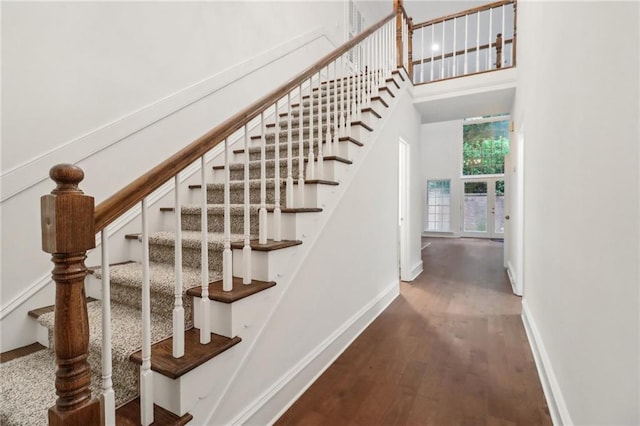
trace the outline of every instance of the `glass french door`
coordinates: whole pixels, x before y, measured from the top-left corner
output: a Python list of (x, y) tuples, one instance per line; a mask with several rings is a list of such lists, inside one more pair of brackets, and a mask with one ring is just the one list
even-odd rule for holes
[(462, 232), (463, 236), (482, 238), (504, 238), (504, 191), (505, 187), (504, 182), (504, 178), (486, 178), (482, 179), (463, 179), (463, 198), (462, 202), (463, 216), (463, 227)]

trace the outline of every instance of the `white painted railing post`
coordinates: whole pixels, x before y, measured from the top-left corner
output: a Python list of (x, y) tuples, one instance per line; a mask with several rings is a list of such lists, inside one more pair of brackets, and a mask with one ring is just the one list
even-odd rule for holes
[[(329, 150), (329, 155), (335, 155), (338, 144), (340, 134), (338, 113), (339, 115), (338, 88), (338, 80), (339, 76), (338, 71), (338, 58), (333, 63), (334, 72), (333, 87), (333, 113), (334, 117), (333, 122), (333, 140)], [(330, 93), (328, 93), (328, 99), (331, 99)]]
[(442, 21), (442, 43), (440, 51), (441, 55), (441, 72), (440, 77), (441, 79), (445, 78), (445, 33), (446, 21)]
[(506, 66), (505, 65), (505, 50), (504, 46), (506, 38), (506, 35), (505, 28), (506, 30), (505, 23), (506, 5), (502, 5), (502, 29), (501, 33), (503, 36), (503, 40), (501, 48), (501, 58), (500, 62), (502, 67)]
[[(293, 110), (291, 96), (291, 91), (287, 95), (288, 108), (287, 127), (287, 169), (286, 192), (286, 205), (289, 209), (294, 207), (294, 189), (292, 165), (292, 146), (293, 142), (292, 135), (292, 122)], [(301, 109), (302, 105), (298, 108)]]
[(102, 425), (111, 426), (115, 426), (115, 398), (112, 380), (112, 357), (111, 334), (111, 318), (110, 295), (110, 274), (108, 241), (109, 235), (106, 227), (101, 230), (102, 277), (101, 281), (102, 287), (102, 390), (100, 397), (102, 408)]
[(231, 291), (233, 288), (233, 277), (232, 270), (233, 264), (232, 260), (231, 239), (231, 227), (230, 223), (231, 219), (230, 208), (230, 170), (228, 138), (225, 138), (224, 143), (225, 176), (224, 185), (224, 207), (223, 211), (224, 217), (224, 243), (222, 257), (223, 287), (223, 291)]
[(279, 114), (278, 101), (275, 101), (275, 129), (276, 133), (275, 140), (274, 165), (275, 168), (274, 173), (274, 214), (273, 218), (274, 222), (274, 232), (273, 239), (278, 242), (282, 240), (281, 235), (281, 200), (280, 187), (281, 183), (280, 170), (280, 131), (281, 131)]
[(151, 368), (151, 326), (150, 303), (150, 283), (149, 260), (149, 238), (147, 214), (147, 198), (143, 198), (141, 205), (143, 261), (142, 262), (142, 300), (141, 304), (142, 334), (142, 364), (140, 370), (140, 393), (141, 425), (147, 426), (154, 422), (153, 397), (153, 378)]
[[(325, 102), (326, 108), (326, 124), (325, 145), (321, 144), (319, 153), (327, 152), (328, 153), (332, 152), (332, 142), (331, 125), (330, 120), (331, 114), (330, 89), (331, 85), (330, 64), (328, 64), (327, 67), (326, 90), (326, 98)], [(321, 176), (322, 179), (325, 176)], [(323, 157), (324, 160), (324, 154)]]
[(452, 75), (454, 78), (457, 74), (456, 52), (457, 46), (457, 20), (455, 17), (453, 20), (453, 46), (452, 63), (453, 61), (452, 68)]
[(243, 258), (243, 284), (247, 285), (252, 283), (252, 251), (250, 243), (251, 232), (250, 223), (251, 218), (250, 211), (251, 206), (250, 195), (249, 164), (250, 157), (249, 146), (249, 136), (248, 123), (245, 123), (244, 128), (244, 150), (245, 154), (244, 161), (244, 212), (244, 233)]
[(173, 345), (172, 349), (173, 357), (178, 358), (184, 356), (184, 343), (185, 321), (182, 295), (183, 287), (182, 260), (182, 230), (180, 190), (179, 173), (174, 178), (174, 201), (175, 223), (174, 263), (174, 272), (175, 276), (174, 289), (173, 329)]
[(211, 339), (210, 312), (210, 304), (208, 296), (209, 279), (208, 252), (208, 203), (207, 196), (206, 163), (205, 158), (203, 155), (201, 158), (201, 223), (201, 290), (200, 307), (201, 316), (200, 343), (205, 344), (209, 343)]
[[(309, 143), (308, 144), (308, 149), (309, 149), (307, 158), (308, 162), (306, 173), (307, 173), (307, 179), (310, 180), (315, 179), (315, 165), (314, 142), (314, 116), (315, 100), (313, 82), (313, 75), (309, 80), (309, 113), (308, 136)], [(321, 93), (321, 86), (318, 89), (318, 99), (320, 99)], [(302, 132), (303, 130), (302, 128), (298, 129)]]
[(298, 198), (297, 203), (298, 207), (304, 207), (304, 189), (305, 184), (304, 173), (304, 144), (302, 128), (303, 128), (303, 110), (304, 112), (303, 103), (303, 96), (302, 83), (299, 86), (299, 115), (298, 138), (298, 145), (299, 149), (298, 156)]
[(260, 196), (259, 219), (259, 244), (267, 244), (267, 222), (266, 199), (266, 142), (265, 127), (264, 112), (261, 112), (260, 118), (261, 138), (261, 151), (260, 174)]
[(435, 24), (431, 24), (431, 52), (430, 73), (430, 81), (434, 81), (434, 56), (435, 36)]
[(477, 12), (477, 16), (476, 35), (476, 67), (475, 72), (479, 72), (480, 70), (480, 12)]
[(468, 72), (468, 21), (469, 15), (465, 15), (465, 28), (464, 32), (465, 36), (464, 45), (464, 74), (466, 75)]
[[(320, 179), (324, 179), (324, 171), (323, 138), (324, 134), (323, 129), (323, 116), (322, 112), (323, 104), (322, 88), (323, 90), (322, 81), (322, 76), (320, 70), (318, 73), (318, 108), (317, 131), (318, 140), (317, 143), (317, 167), (316, 178)], [(329, 89), (328, 82), (328, 77), (327, 82), (326, 88)]]

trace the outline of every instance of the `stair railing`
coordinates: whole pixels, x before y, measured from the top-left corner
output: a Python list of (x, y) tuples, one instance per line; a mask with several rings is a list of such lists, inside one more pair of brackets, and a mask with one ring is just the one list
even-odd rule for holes
[[(396, 0), (394, 12), (370, 27), (270, 93), (225, 121), (96, 206), (93, 197), (84, 194), (78, 187), (84, 176), (83, 171), (75, 165), (63, 164), (51, 168), (50, 176), (57, 185), (50, 195), (43, 196), (41, 201), (43, 250), (51, 254), (54, 265), (53, 278), (56, 284), (55, 319), (55, 350), (57, 359), (56, 384), (57, 402), (49, 411), (49, 424), (115, 424), (115, 402), (112, 375), (109, 251), (110, 224), (130, 209), (140, 205), (141, 218), (142, 268), (142, 363), (140, 371), (140, 418), (143, 426), (154, 422), (151, 346), (152, 339), (150, 293), (149, 198), (156, 190), (174, 184), (175, 239), (174, 243), (175, 278), (173, 318), (173, 357), (180, 358), (185, 354), (185, 322), (182, 256), (181, 173), (188, 167), (200, 167), (201, 239), (201, 304), (199, 308), (200, 344), (206, 344), (212, 339), (208, 295), (210, 282), (209, 237), (210, 198), (216, 194), (207, 185), (207, 168), (212, 149), (224, 144), (224, 223), (222, 287), (225, 292), (233, 290), (230, 177), (230, 140), (244, 140), (243, 185), (243, 232), (237, 243), (242, 245), (242, 283), (248, 285), (252, 283), (251, 252), (252, 239), (257, 237), (259, 245), (267, 242), (267, 210), (274, 210), (273, 241), (282, 239), (280, 217), (283, 208), (305, 207), (305, 182), (322, 179), (324, 175), (324, 158), (341, 154), (339, 142), (350, 139), (352, 122), (359, 120), (363, 108), (371, 107), (371, 100), (398, 66), (408, 67), (408, 21), (400, 0)], [(92, 398), (90, 390), (90, 367), (88, 362), (89, 330), (84, 285), (87, 269), (84, 263), (87, 251), (95, 247), (97, 231), (102, 245), (102, 392), (99, 399)], [(251, 129), (255, 125), (259, 130), (258, 141), (260, 162), (259, 229), (257, 236), (251, 232), (250, 204), (255, 203), (250, 179), (253, 172), (250, 161)], [(274, 178), (267, 180), (267, 138), (265, 117), (274, 112)], [(273, 205), (267, 204), (266, 185), (274, 185)], [(282, 206), (281, 184), (284, 188), (286, 206)]]
[(420, 84), (516, 66), (516, 15), (517, 5), (516, 0), (502, 0), (443, 17), (410, 25), (414, 53), (411, 60), (412, 80), (415, 84)]

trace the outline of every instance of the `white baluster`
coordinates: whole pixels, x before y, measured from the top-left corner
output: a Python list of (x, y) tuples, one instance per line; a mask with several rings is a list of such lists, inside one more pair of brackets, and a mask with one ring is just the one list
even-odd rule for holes
[(108, 243), (109, 234), (106, 228), (103, 228), (101, 232), (102, 270), (102, 376), (102, 390), (100, 397), (102, 408), (102, 425), (111, 426), (115, 426), (115, 397), (112, 385), (112, 358), (111, 335), (111, 319), (110, 296), (110, 273)]
[(493, 33), (492, 26), (492, 8), (490, 8), (489, 11), (489, 28), (488, 43), (487, 56), (486, 54), (487, 60), (487, 70), (492, 69), (493, 67), (491, 62), (492, 50), (492, 31)]
[(228, 138), (225, 138), (224, 143), (225, 176), (224, 189), (224, 243), (222, 257), (223, 291), (231, 291), (233, 288), (233, 276), (232, 272), (233, 268), (231, 244), (231, 231), (230, 194), (230, 170)]
[(175, 278), (174, 287), (173, 331), (173, 347), (172, 349), (173, 357), (178, 358), (184, 356), (184, 341), (185, 323), (183, 301), (182, 297), (183, 285), (182, 262), (182, 234), (180, 189), (179, 174), (174, 177), (174, 196), (175, 228), (174, 263)]
[(264, 112), (261, 112), (260, 118), (261, 136), (261, 152), (260, 175), (260, 197), (259, 220), (259, 244), (267, 244), (267, 222), (266, 199), (266, 142), (265, 129)]
[(506, 5), (502, 5), (502, 31), (501, 31), (503, 42), (502, 41), (501, 55), (501, 63), (502, 67), (505, 67), (505, 40), (506, 42), (505, 21)]
[[(291, 98), (291, 92), (287, 93), (288, 110), (289, 112), (287, 120), (288, 120), (287, 125), (287, 170), (286, 193), (286, 204), (288, 208), (294, 207), (294, 191), (292, 171), (292, 146), (293, 142), (292, 135), (292, 120), (293, 110)], [(300, 105), (300, 109), (302, 108)]]
[(442, 21), (442, 36), (441, 57), (441, 73), (440, 78), (443, 79), (445, 78), (445, 33), (446, 21)]
[(200, 343), (205, 344), (209, 343), (211, 339), (210, 314), (210, 304), (208, 296), (209, 279), (208, 254), (208, 202), (207, 198), (206, 163), (205, 158), (203, 155), (201, 158), (201, 250), (201, 290), (200, 307), (201, 316)]
[[(329, 155), (334, 155), (337, 151), (339, 136), (339, 131), (338, 124), (339, 126), (338, 111), (338, 96), (337, 92), (338, 82), (338, 66), (337, 64), (338, 60), (336, 59), (333, 63), (334, 74), (333, 83), (333, 135), (332, 142), (329, 147), (328, 151)], [(331, 99), (328, 88), (327, 93), (328, 98)]]
[(243, 284), (247, 285), (252, 283), (252, 251), (250, 243), (251, 234), (250, 221), (250, 207), (251, 203), (250, 198), (249, 159), (250, 161), (249, 146), (249, 135), (248, 122), (244, 126), (244, 150), (245, 154), (244, 159), (244, 222), (244, 228), (243, 265)]
[(147, 199), (143, 198), (141, 205), (143, 258), (142, 267), (142, 304), (141, 308), (142, 330), (142, 364), (140, 370), (140, 395), (141, 425), (147, 426), (154, 422), (153, 397), (153, 378), (151, 368), (151, 326), (150, 303), (150, 287), (148, 226), (147, 215)]
[[(326, 92), (326, 98), (325, 102), (326, 108), (326, 124), (325, 145), (321, 145), (321, 147), (318, 154), (326, 152), (332, 152), (332, 143), (331, 124), (330, 120), (331, 114), (330, 104), (331, 105), (329, 93), (332, 78), (330, 72), (330, 65), (331, 64), (327, 65)], [(324, 155), (321, 157), (324, 158)]]
[[(357, 96), (357, 72), (353, 72), (357, 69), (357, 64), (352, 62), (350, 69), (349, 75), (350, 87), (350, 96), (349, 122), (350, 123), (357, 120), (357, 102), (356, 104)], [(353, 54), (354, 59), (356, 53), (354, 48)], [(351, 128), (351, 126), (348, 127)]]
[(436, 38), (435, 40), (436, 35), (435, 32), (436, 28), (435, 24), (431, 24), (431, 77), (428, 81), (433, 81), (433, 69), (435, 68), (433, 60), (433, 47), (435, 43)]
[(420, 82), (424, 82), (424, 39), (425, 27), (423, 27), (419, 30), (421, 30), (421, 63)]
[[(313, 76), (309, 80), (309, 123), (308, 127), (309, 151), (308, 155), (307, 178), (308, 180), (315, 179), (315, 165), (314, 142), (314, 106), (315, 102), (313, 82)], [(319, 97), (322, 88), (318, 87), (318, 95)]]
[(468, 51), (467, 53), (468, 47), (468, 15), (465, 15), (465, 28), (464, 32), (465, 36), (464, 47), (464, 74), (466, 75), (468, 72)]
[(298, 198), (297, 203), (298, 207), (304, 207), (304, 187), (305, 183), (304, 178), (304, 144), (302, 128), (303, 128), (303, 94), (302, 85), (299, 85), (299, 95), (300, 99), (299, 116), (298, 141), (299, 152), (298, 153)]
[(454, 77), (456, 76), (457, 68), (456, 64), (457, 34), (457, 20), (455, 17), (453, 20), (453, 45), (452, 66), (452, 76)]
[(274, 203), (275, 201), (273, 221), (274, 219), (274, 234), (273, 239), (278, 242), (282, 240), (281, 235), (281, 200), (280, 187), (281, 183), (280, 170), (280, 131), (281, 131), (279, 114), (278, 101), (275, 102), (275, 115), (276, 119), (275, 126), (276, 135), (275, 144), (274, 167), (275, 167), (274, 174)]
[[(324, 134), (323, 129), (322, 112), (323, 104), (321, 71), (318, 74), (318, 111), (317, 130), (318, 140), (317, 144), (318, 148), (317, 165), (317, 170), (316, 177), (321, 180), (324, 176), (324, 172), (323, 139)], [(326, 87), (328, 88), (328, 82)]]
[(346, 62), (344, 54), (341, 58), (341, 68), (340, 100), (339, 104), (340, 108), (340, 120), (341, 136), (347, 136), (347, 129), (345, 103), (345, 76)]
[(479, 72), (480, 70), (480, 12), (477, 12), (476, 44), (476, 67), (475, 72)]

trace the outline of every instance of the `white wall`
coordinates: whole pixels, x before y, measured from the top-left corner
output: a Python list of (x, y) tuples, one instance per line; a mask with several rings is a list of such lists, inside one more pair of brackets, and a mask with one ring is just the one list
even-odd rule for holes
[(204, 2), (200, 3), (62, 2), (47, 3), (3, 2), (2, 7), (2, 222), (2, 351), (34, 341), (26, 311), (54, 302), (49, 279), (51, 264), (40, 248), (39, 197), (52, 189), (53, 185), (47, 178), (49, 168), (59, 162), (77, 163), (87, 174), (81, 188), (100, 202), (132, 180), (245, 106), (272, 90), (331, 50), (344, 37), (344, 4), (340, 2)]
[[(525, 197), (524, 312), (548, 389), (554, 400), (551, 405), (558, 423), (582, 425), (627, 425), (640, 423), (639, 280), (640, 232), (639, 189), (639, 53), (640, 4), (636, 2), (523, 2), (518, 5), (518, 92), (513, 114), (514, 122), (524, 124)], [(606, 53), (623, 44), (626, 48), (611, 57), (611, 66), (600, 63), (596, 52)]]
[[(462, 225), (461, 196), (462, 187), (460, 178), (462, 169), (463, 120), (454, 120), (421, 125), (421, 137), (422, 141), (421, 150), (421, 174), (420, 191), (422, 211), (422, 225), (421, 230), (426, 235), (449, 236), (459, 237)], [(427, 195), (426, 188), (428, 180), (438, 180), (441, 179), (450, 179), (451, 202), (450, 233), (427, 233)]]

